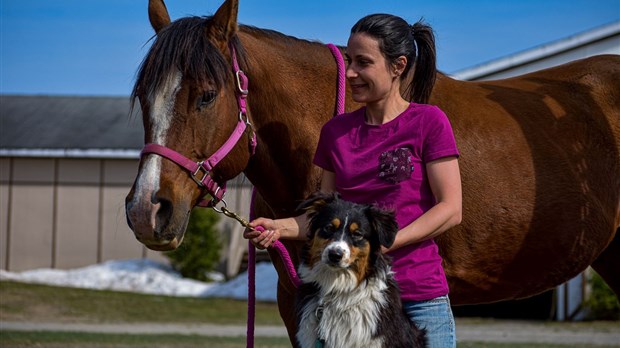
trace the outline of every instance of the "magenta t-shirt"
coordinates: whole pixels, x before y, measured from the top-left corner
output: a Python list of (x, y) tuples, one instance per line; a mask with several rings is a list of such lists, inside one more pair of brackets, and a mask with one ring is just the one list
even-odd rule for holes
[[(343, 199), (364, 204), (375, 204), (380, 207), (394, 210), (399, 227), (404, 228), (432, 207), (435, 202), (427, 177), (425, 164), (439, 158), (459, 155), (450, 123), (444, 113), (437, 106), (411, 103), (407, 110), (386, 124), (370, 125), (365, 122), (365, 108), (335, 117), (323, 126), (313, 163), (324, 169), (335, 173), (336, 191), (340, 193)], [(448, 294), (448, 287), (437, 246), (432, 239), (403, 247), (388, 253), (393, 259), (393, 267), (403, 300), (412, 301), (427, 300)]]

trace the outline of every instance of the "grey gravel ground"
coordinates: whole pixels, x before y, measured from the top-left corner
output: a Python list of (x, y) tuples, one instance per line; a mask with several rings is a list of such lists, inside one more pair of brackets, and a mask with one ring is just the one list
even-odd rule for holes
[[(620, 323), (612, 323), (601, 326), (575, 325), (565, 325), (520, 321), (461, 321), (457, 320), (457, 337), (460, 342), (486, 342), (519, 343), (579, 344), (595, 346), (600, 345), (620, 347)], [(76, 324), (54, 323), (10, 322), (0, 322), (0, 330), (47, 331), (70, 331), (104, 333), (157, 334), (193, 334), (209, 336), (246, 336), (246, 326), (230, 326), (203, 324), (165, 324), (143, 323), (119, 324)], [(287, 336), (284, 327), (278, 326), (256, 326), (255, 331), (255, 336)]]

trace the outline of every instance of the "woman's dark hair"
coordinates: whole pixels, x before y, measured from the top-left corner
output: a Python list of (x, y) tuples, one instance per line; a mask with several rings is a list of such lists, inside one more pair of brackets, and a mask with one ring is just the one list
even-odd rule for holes
[(361, 19), (351, 28), (351, 34), (360, 33), (365, 33), (379, 41), (380, 50), (389, 62), (395, 63), (398, 57), (403, 56), (407, 57), (407, 65), (401, 76), (402, 81), (408, 74), (413, 66), (413, 76), (406, 90), (406, 98), (417, 103), (427, 103), (434, 85), (436, 77), (436, 58), (435, 41), (432, 28), (421, 20), (411, 26), (403, 19), (397, 16), (386, 14), (372, 14)]

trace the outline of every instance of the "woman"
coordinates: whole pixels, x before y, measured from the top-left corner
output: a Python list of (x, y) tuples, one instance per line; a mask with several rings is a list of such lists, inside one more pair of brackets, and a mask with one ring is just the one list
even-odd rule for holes
[[(393, 258), (393, 269), (401, 291), (403, 305), (409, 317), (421, 327), (426, 328), (430, 347), (456, 347), (454, 320), (448, 298), (448, 286), (434, 238), (461, 222), (461, 183), (458, 162), (458, 152), (448, 119), (439, 108), (427, 104), (436, 76), (434, 39), (431, 27), (419, 22), (411, 26), (400, 17), (376, 13), (363, 18), (353, 26), (346, 51), (348, 65), (346, 73), (353, 99), (366, 105), (354, 112), (336, 116), (323, 127), (313, 163), (324, 169), (320, 190), (327, 192), (337, 191), (346, 200), (394, 209), (400, 229), (391, 248), (385, 251)], [(252, 227), (263, 226), (264, 232), (246, 231), (245, 236), (260, 248), (268, 247), (278, 238), (305, 239), (307, 234), (307, 217), (302, 215), (296, 217), (276, 220), (259, 218), (250, 223)], [(413, 77), (408, 86), (401, 86), (411, 73)], [(401, 87), (405, 90), (406, 100), (401, 94)]]

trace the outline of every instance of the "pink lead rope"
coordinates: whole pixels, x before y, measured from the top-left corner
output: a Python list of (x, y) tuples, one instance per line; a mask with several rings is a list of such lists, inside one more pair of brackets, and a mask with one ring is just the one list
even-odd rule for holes
[[(247, 331), (247, 338), (246, 342), (247, 348), (254, 348), (255, 311), (256, 261), (256, 250), (253, 244), (249, 240), (248, 245), (248, 308)], [(328, 43), (327, 45), (335, 59), (337, 64), (337, 74), (338, 80), (336, 106), (336, 116), (345, 112), (345, 64), (341, 53), (337, 46)], [(280, 256), (285, 266), (288, 275), (293, 285), (297, 288), (301, 285), (301, 281), (296, 271), (295, 267), (285, 246), (277, 239), (272, 246)], [(252, 194), (250, 213), (250, 220), (254, 220), (254, 203), (256, 191), (254, 187)], [(261, 226), (257, 226), (256, 231), (265, 231)]]
[(343, 58), (341, 53), (339, 49), (334, 45), (330, 43), (326, 45), (332, 53), (336, 61), (337, 65), (338, 87), (337, 86), (336, 115), (344, 114), (345, 110), (345, 66)]

